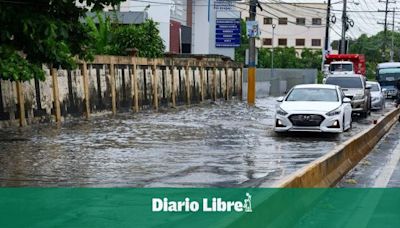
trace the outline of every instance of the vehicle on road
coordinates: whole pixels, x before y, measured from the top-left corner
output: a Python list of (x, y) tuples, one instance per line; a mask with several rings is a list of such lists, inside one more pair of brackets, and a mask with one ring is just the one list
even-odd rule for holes
[(276, 110), (274, 131), (277, 132), (299, 131), (312, 132), (324, 132), (339, 133), (350, 129), (352, 125), (352, 115), (351, 100), (345, 96), (339, 86), (333, 85), (309, 84), (304, 84), (302, 85), (298, 85), (292, 88), (285, 97), (281, 97), (277, 99), (279, 103)]
[(376, 74), (376, 80), (381, 86), (384, 91), (385, 97), (389, 98), (393, 98), (397, 97), (398, 93), (398, 89), (396, 88), (396, 84), (399, 79), (400, 81), (400, 62), (389, 62), (385, 63), (382, 63), (378, 64)]
[(367, 85), (370, 85), (371, 87), (370, 91), (371, 95), (371, 109), (376, 110), (380, 110), (384, 108), (385, 106), (385, 96), (379, 83), (377, 82), (375, 82), (367, 81)]
[(330, 65), (329, 66), (329, 70), (328, 74), (342, 73), (346, 72), (348, 73), (365, 75), (366, 73), (366, 67), (365, 56), (361, 54), (329, 54), (325, 55), (325, 60), (324, 64)]
[(340, 86), (346, 97), (350, 98), (353, 112), (359, 113), (363, 117), (367, 117), (371, 110), (371, 104), (370, 85), (366, 85), (366, 79), (363, 75), (355, 74), (346, 74), (342, 75), (332, 75), (326, 78), (325, 84), (329, 84), (336, 85)]

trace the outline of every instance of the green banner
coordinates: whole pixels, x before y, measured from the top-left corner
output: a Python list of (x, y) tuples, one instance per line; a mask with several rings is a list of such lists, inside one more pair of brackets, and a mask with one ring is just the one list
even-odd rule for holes
[(280, 189), (258, 188), (0, 188), (0, 227), (149, 227), (301, 227), (400, 227), (400, 189), (358, 189), (348, 188), (312, 189)]

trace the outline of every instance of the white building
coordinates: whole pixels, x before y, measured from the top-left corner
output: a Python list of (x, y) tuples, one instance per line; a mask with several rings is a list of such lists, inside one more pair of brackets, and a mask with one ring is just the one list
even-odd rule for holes
[[(235, 6), (235, 1), (229, 0), (162, 0), (142, 1), (128, 0), (120, 3), (119, 10), (122, 12), (146, 12), (146, 16), (159, 24), (160, 35), (163, 40), (166, 47), (164, 51), (175, 53), (206, 54), (215, 54), (228, 56), (234, 59), (234, 47), (229, 45), (233, 38), (228, 37), (239, 37), (240, 41), (240, 29), (234, 31), (239, 31), (235, 36), (226, 29), (218, 34), (219, 42), (223, 41), (227, 42), (225, 46), (216, 44), (217, 19), (221, 20), (232, 20), (240, 18), (240, 9)], [(107, 10), (112, 10), (110, 6)], [(230, 23), (229, 26), (235, 26)]]
[[(256, 40), (256, 46), (259, 47), (271, 48), (272, 44), (276, 47), (294, 47), (298, 50), (305, 48), (320, 50), (324, 48), (326, 16), (327, 4), (323, 3), (261, 3), (261, 5), (264, 10), (257, 9), (257, 13), (256, 20), (258, 21), (261, 31), (260, 39)], [(246, 9), (242, 11), (242, 18), (245, 19), (248, 17), (248, 6)], [(274, 39), (272, 41), (273, 34), (274, 29)], [(275, 24), (275, 29), (272, 28)]]

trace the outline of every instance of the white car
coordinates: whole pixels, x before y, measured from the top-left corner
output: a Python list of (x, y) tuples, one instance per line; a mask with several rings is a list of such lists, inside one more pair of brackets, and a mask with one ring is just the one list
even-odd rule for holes
[(384, 108), (385, 106), (385, 96), (379, 83), (377, 82), (375, 82), (367, 81), (367, 85), (370, 85), (371, 101), (371, 108), (373, 109), (380, 110)]
[(307, 84), (302, 85), (298, 85), (292, 88), (285, 97), (281, 97), (277, 99), (279, 103), (276, 110), (274, 131), (278, 132), (297, 131), (318, 132), (324, 132), (339, 133), (350, 129), (352, 125), (352, 113), (351, 100), (345, 96), (340, 87), (335, 85)]

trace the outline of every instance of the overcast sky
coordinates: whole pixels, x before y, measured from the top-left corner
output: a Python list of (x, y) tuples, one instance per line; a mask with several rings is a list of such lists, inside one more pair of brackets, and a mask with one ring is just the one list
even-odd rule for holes
[[(377, 33), (383, 30), (384, 26), (377, 23), (379, 22), (384, 22), (385, 14), (384, 12), (378, 12), (378, 10), (385, 10), (385, 3), (378, 0), (347, 0), (348, 17), (355, 21), (354, 27), (350, 28), (347, 32), (347, 36), (352, 38), (356, 38), (362, 34), (372, 35)], [(341, 19), (343, 6), (342, 4), (343, 0), (331, 0), (332, 6), (332, 10), (331, 15), (334, 15), (336, 18), (336, 23), (331, 26), (331, 40), (338, 39), (341, 32)], [(323, 3), (328, 1), (314, 0), (302, 0), (304, 1), (296, 0), (260, 0), (266, 2), (296, 2), (300, 3), (309, 2)], [(400, 21), (400, 12), (398, 12), (395, 15), (395, 30), (399, 31)], [(400, 11), (400, 4), (400, 0), (396, 3), (389, 3), (389, 9), (391, 10), (395, 7)], [(389, 11), (388, 16), (388, 23), (392, 24), (393, 13)], [(356, 11), (376, 11), (374, 12), (354, 12)], [(392, 29), (392, 25), (389, 25), (388, 29)], [(393, 2), (392, 0), (389, 2)]]

